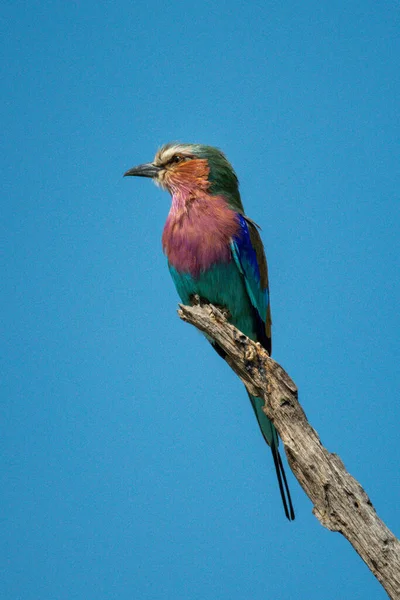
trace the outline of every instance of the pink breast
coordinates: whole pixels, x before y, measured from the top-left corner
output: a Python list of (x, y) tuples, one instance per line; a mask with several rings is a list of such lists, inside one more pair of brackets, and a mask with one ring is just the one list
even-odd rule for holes
[(163, 249), (170, 263), (180, 272), (186, 272), (197, 278), (200, 274), (218, 263), (225, 263), (231, 260), (230, 242), (232, 237), (238, 232), (239, 224), (235, 212), (230, 209), (222, 196), (206, 196), (192, 199), (182, 208), (177, 209), (172, 207), (166, 222), (162, 238)]

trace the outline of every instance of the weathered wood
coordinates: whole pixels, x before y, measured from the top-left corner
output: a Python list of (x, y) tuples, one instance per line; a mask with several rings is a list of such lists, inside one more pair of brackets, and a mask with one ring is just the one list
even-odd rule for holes
[(297, 388), (283, 368), (270, 357), (260, 344), (253, 342), (231, 325), (220, 310), (211, 305), (181, 306), (178, 312), (181, 319), (193, 325), (215, 340), (227, 354), (228, 363), (252, 393), (264, 399), (265, 403), (264, 411), (273, 422), (283, 442), (289, 464), (294, 474), (314, 505), (313, 512), (324, 527), (342, 534), (351, 544), (383, 586), (391, 599), (400, 599), (400, 542), (379, 518), (368, 496), (361, 486), (346, 470), (340, 458), (324, 448), (315, 430), (311, 427), (299, 402)]

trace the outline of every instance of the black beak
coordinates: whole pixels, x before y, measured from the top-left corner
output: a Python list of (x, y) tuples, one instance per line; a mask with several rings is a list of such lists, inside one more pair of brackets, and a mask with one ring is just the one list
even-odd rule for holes
[(139, 165), (130, 169), (124, 173), (124, 176), (137, 176), (153, 178), (158, 174), (161, 168), (157, 166), (152, 163), (147, 163), (145, 164)]

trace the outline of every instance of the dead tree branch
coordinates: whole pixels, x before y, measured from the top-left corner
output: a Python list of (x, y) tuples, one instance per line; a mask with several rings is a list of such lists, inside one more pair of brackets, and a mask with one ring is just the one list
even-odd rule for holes
[(390, 598), (400, 600), (400, 542), (379, 518), (368, 496), (361, 486), (346, 470), (340, 458), (324, 448), (317, 433), (310, 425), (298, 401), (298, 392), (294, 383), (280, 365), (274, 361), (258, 343), (253, 342), (231, 325), (220, 310), (210, 305), (198, 306), (180, 306), (179, 314), (180, 318), (196, 327), (215, 340), (226, 353), (228, 363), (251, 392), (265, 400), (264, 411), (274, 423), (283, 442), (290, 467), (304, 490), (314, 505), (313, 512), (324, 527), (342, 534), (351, 544), (383, 586)]

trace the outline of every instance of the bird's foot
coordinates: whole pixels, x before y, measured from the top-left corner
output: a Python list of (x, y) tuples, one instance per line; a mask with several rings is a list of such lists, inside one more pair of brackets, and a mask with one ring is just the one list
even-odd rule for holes
[(221, 312), (226, 321), (230, 319), (231, 315), (229, 311), (226, 307), (219, 305), (214, 305), (210, 303), (207, 299), (197, 294), (192, 294), (190, 297), (190, 301), (192, 306), (201, 306), (199, 307), (208, 306), (209, 308), (210, 316), (219, 317)]
[(209, 304), (208, 306), (209, 310), (209, 315), (216, 320), (229, 320), (231, 316), (229, 310), (224, 307), (216, 305)]
[(192, 294), (190, 297), (190, 301), (192, 306), (201, 306), (209, 304), (209, 302), (204, 298), (197, 294)]

